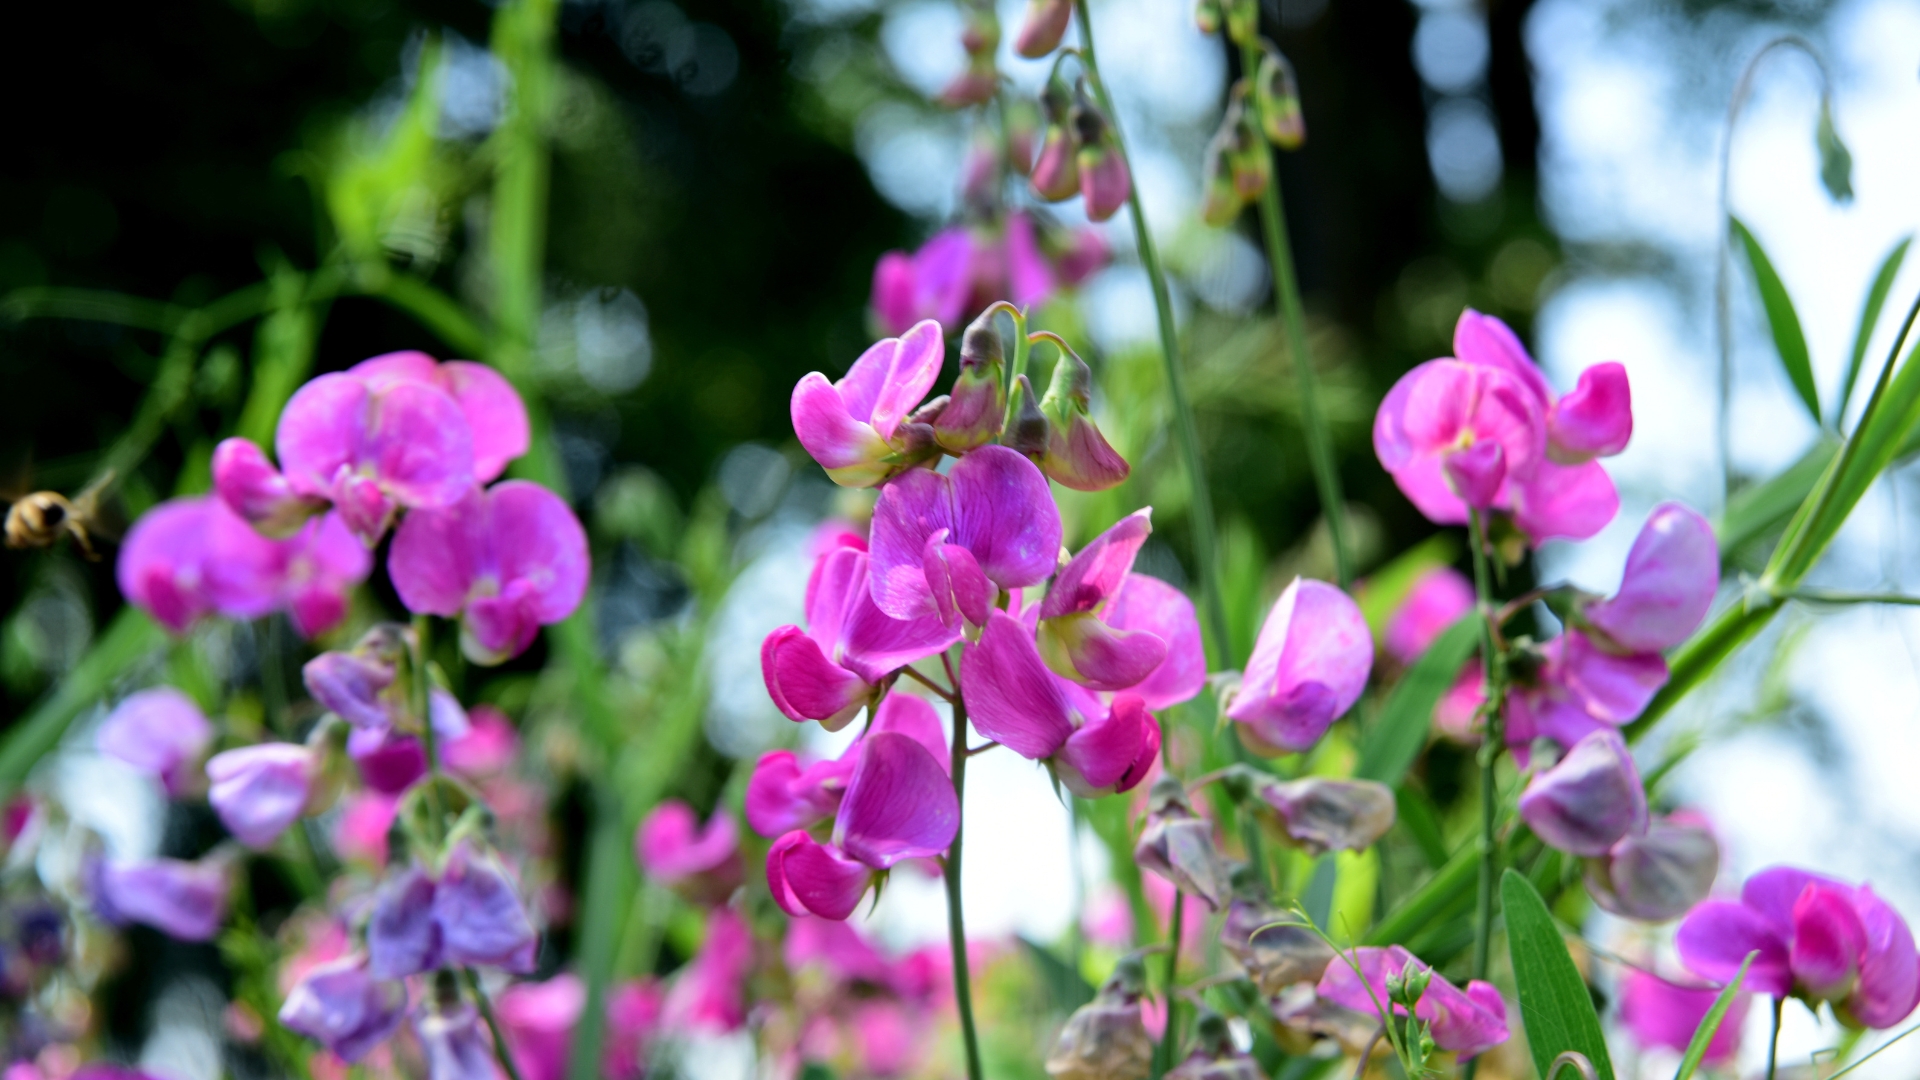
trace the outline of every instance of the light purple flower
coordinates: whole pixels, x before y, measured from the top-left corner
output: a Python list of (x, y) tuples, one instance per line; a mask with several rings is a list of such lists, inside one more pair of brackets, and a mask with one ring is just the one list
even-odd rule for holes
[(994, 610), (977, 643), (967, 647), (962, 656), (961, 677), (972, 722), (981, 733), (1028, 759), (1047, 762), (1063, 784), (1076, 794), (1088, 798), (1131, 789), (1145, 778), (1160, 748), (1160, 732), (1141, 697), (1123, 691), (1106, 702), (1083, 687), (1055, 675), (1043, 661), (1030, 631), (1018, 620), (1003, 611)]
[(1104, 608), (1128, 579), (1134, 559), (1151, 531), (1149, 507), (1129, 515), (1092, 540), (1059, 571), (1038, 609), (1037, 643), (1042, 657), (1053, 671), (1093, 690), (1122, 690), (1139, 684), (1159, 668), (1169, 654), (1167, 642), (1152, 632), (1113, 627), (1101, 617)]
[(391, 876), (378, 892), (367, 930), (371, 971), (380, 978), (399, 978), (448, 965), (485, 965), (523, 974), (532, 970), (538, 938), (510, 877), (492, 856), (475, 852), (466, 842), (456, 843), (437, 880), (418, 866)]
[[(839, 758), (805, 765), (790, 751), (778, 750), (762, 755), (750, 777), (744, 798), (747, 822), (760, 835), (773, 838), (796, 829), (806, 829), (823, 820), (835, 816), (859, 758), (861, 740), (857, 739)], [(938, 715), (927, 701), (903, 692), (888, 693), (878, 708), (867, 733), (892, 732), (905, 735), (926, 748), (945, 771), (949, 766), (949, 753)]]
[(1382, 636), (1385, 650), (1403, 665), (1411, 665), (1447, 629), (1475, 608), (1476, 599), (1472, 582), (1450, 567), (1439, 566), (1430, 569), (1421, 575), (1387, 621)]
[(1507, 701), (1505, 733), (1508, 744), (1521, 753), (1537, 738), (1548, 738), (1569, 747), (1591, 732), (1628, 723), (1639, 716), (1653, 696), (1667, 680), (1669, 673), (1665, 660), (1657, 653), (1613, 654), (1597, 646), (1585, 633), (1571, 628), (1541, 649), (1543, 661), (1530, 681), (1512, 686)]
[(1758, 951), (1743, 984), (1754, 992), (1829, 1002), (1840, 1017), (1855, 1025), (1885, 1029), (1902, 1021), (1920, 1001), (1920, 959), (1907, 923), (1866, 885), (1855, 887), (1802, 870), (1778, 866), (1755, 875), (1745, 884), (1739, 901), (1708, 900), (1689, 913), (1678, 929), (1676, 943), (1682, 963), (1695, 974), (1717, 983), (1730, 982), (1749, 952)]
[[(1508, 1040), (1505, 1003), (1498, 990), (1488, 983), (1474, 980), (1462, 991), (1399, 945), (1386, 948), (1360, 947), (1353, 951), (1362, 974), (1357, 974), (1347, 962), (1331, 963), (1317, 986), (1318, 997), (1374, 1017), (1388, 1001), (1387, 980), (1399, 977), (1408, 966), (1427, 970), (1433, 977), (1413, 1010), (1416, 1017), (1428, 1023), (1435, 1045), (1466, 1060)], [(1405, 1006), (1393, 1006), (1396, 1015), (1406, 1016)]]
[(1365, 686), (1373, 659), (1372, 636), (1357, 605), (1344, 592), (1324, 582), (1296, 578), (1275, 602), (1258, 637), (1239, 688), (1227, 706), (1224, 714), (1241, 724), (1241, 734), (1257, 752), (1303, 751), (1311, 747), (1358, 699)]
[(1613, 597), (1585, 608), (1586, 619), (1624, 650), (1642, 653), (1658, 652), (1679, 645), (1700, 625), (1712, 603), (1720, 571), (1718, 545), (1710, 523), (1693, 509), (1671, 501), (1655, 508), (1637, 535), (1628, 556), (1620, 589)]
[(501, 1075), (495, 1063), (492, 1045), (475, 1009), (464, 1002), (449, 1006), (423, 1006), (415, 1016), (414, 1027), (426, 1065), (428, 1080), (498, 1080)]
[(840, 380), (831, 383), (821, 372), (808, 373), (794, 388), (790, 406), (792, 425), (801, 444), (837, 484), (849, 487), (870, 487), (910, 464), (920, 450), (934, 452), (931, 429), (925, 430), (925, 445), (909, 446), (903, 426), (938, 377), (946, 352), (939, 324), (929, 320), (916, 323), (899, 337), (883, 339), (867, 349)]
[(637, 860), (650, 878), (666, 884), (716, 870), (732, 861), (737, 851), (738, 839), (733, 818), (722, 809), (717, 810), (703, 828), (694, 809), (682, 801), (670, 799), (656, 806), (643, 820), (637, 830), (635, 843)]
[(810, 914), (842, 920), (851, 915), (875, 879), (903, 860), (943, 855), (959, 827), (959, 804), (941, 762), (912, 736), (882, 731), (862, 738), (859, 758), (838, 811), (831, 841), (823, 845), (802, 829), (789, 832), (774, 843), (767, 858), (767, 878), (776, 902), (791, 916)]
[(92, 897), (96, 911), (105, 921), (120, 925), (135, 923), (151, 926), (183, 941), (209, 941), (216, 935), (226, 912), (230, 883), (229, 865), (215, 858), (192, 862), (161, 857), (124, 863), (105, 862), (95, 867)]
[(1060, 552), (1061, 528), (1059, 513), (1042, 472), (1021, 454), (1004, 446), (988, 445), (960, 459), (946, 475), (916, 468), (898, 477), (881, 489), (873, 517), (871, 590), (878, 609), (899, 620), (939, 614), (944, 608), (933, 595), (926, 568), (929, 540), (945, 529), (944, 545), (964, 550), (987, 580), (1005, 591), (1039, 583), (1052, 574)]
[(1708, 820), (1697, 812), (1683, 810), (1651, 820), (1644, 830), (1627, 834), (1602, 857), (1586, 860), (1584, 879), (1590, 894), (1600, 907), (1622, 917), (1649, 922), (1665, 922), (1679, 917), (1707, 896), (1719, 872), (1720, 847)]
[(488, 489), (470, 488), (458, 502), (410, 512), (396, 532), (387, 565), (399, 598), (415, 613), (462, 618), (462, 651), (477, 664), (497, 664), (526, 650), (540, 628), (571, 616), (584, 596), (591, 565), (584, 530), (564, 500), (543, 486), (513, 479)]
[(322, 964), (307, 971), (289, 992), (278, 1014), (279, 1022), (291, 1030), (316, 1041), (350, 1065), (361, 1060), (395, 1031), (406, 1013), (407, 993), (403, 982), (374, 979), (369, 972), (366, 957), (356, 954)]
[(1648, 822), (1647, 798), (1630, 751), (1617, 731), (1600, 728), (1578, 740), (1558, 763), (1533, 777), (1518, 801), (1519, 815), (1548, 846), (1577, 855), (1592, 857), (1604, 855), (1626, 836), (1645, 832)]
[[(1716, 989), (1682, 986), (1637, 968), (1628, 968), (1620, 988), (1619, 1022), (1641, 1047), (1685, 1051), (1720, 994)], [(1703, 1062), (1715, 1066), (1730, 1064), (1738, 1053), (1741, 1032), (1753, 995), (1744, 992), (1737, 995), (1707, 1047)]]
[(173, 687), (161, 686), (133, 693), (121, 701), (103, 723), (96, 736), (96, 745), (101, 753), (124, 762), (160, 780), (170, 795), (178, 795), (189, 774), (185, 767), (196, 761), (214, 737), (212, 727), (194, 700)]
[(892, 618), (876, 606), (869, 582), (871, 560), (866, 550), (843, 544), (829, 548), (817, 559), (808, 582), (805, 605), (808, 630), (789, 625), (777, 629), (762, 642), (761, 671), (770, 696), (782, 713), (795, 721), (818, 720), (828, 731), (843, 728), (871, 697), (875, 686), (887, 675), (905, 665), (942, 652), (960, 638), (959, 629), (946, 626), (936, 612), (909, 619)]
[(223, 823), (234, 836), (249, 847), (262, 848), (270, 845), (304, 813), (318, 765), (314, 751), (305, 745), (286, 743), (264, 743), (218, 753), (207, 762), (206, 771), (211, 784), (207, 798)]

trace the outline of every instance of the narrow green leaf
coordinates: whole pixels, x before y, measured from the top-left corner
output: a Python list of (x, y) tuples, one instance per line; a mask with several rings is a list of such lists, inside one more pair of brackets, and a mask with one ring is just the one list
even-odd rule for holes
[(1614, 1080), (1613, 1068), (1589, 990), (1577, 970), (1559, 929), (1533, 885), (1511, 868), (1503, 875), (1501, 894), (1522, 1019), (1530, 1051), (1540, 1076), (1549, 1076), (1553, 1060), (1566, 1050), (1578, 1051), (1592, 1062), (1600, 1080)]
[(1887, 296), (1913, 238), (1911, 234), (1896, 245), (1882, 263), (1871, 286), (1862, 311), (1855, 336), (1847, 373), (1840, 396), (1836, 402), (1833, 422), (1836, 429), (1842, 421), (1858, 379), (1871, 338)]
[(1410, 783), (1403, 782), (1395, 789), (1397, 821), (1408, 831), (1432, 868), (1437, 869), (1444, 866), (1449, 856), (1437, 809), (1426, 793)]
[(1481, 624), (1477, 614), (1466, 615), (1440, 634), (1396, 686), (1373, 725), (1367, 731), (1355, 776), (1396, 787), (1426, 742), (1435, 705), (1452, 684), (1481, 639)]
[(13, 725), (0, 743), (0, 802), (12, 796), (35, 765), (58, 744), (77, 714), (103, 696), (119, 676), (153, 650), (162, 647), (167, 639), (160, 627), (140, 611), (130, 606), (123, 608), (74, 669), (61, 680), (54, 691), (26, 717)]
[(1810, 355), (1800, 321), (1785, 287), (1773, 265), (1757, 240), (1738, 218), (1732, 218), (1729, 225), (1740, 241), (1749, 259), (1778, 354), (1791, 382), (1806, 406), (1816, 426), (1822, 423), (1818, 394), (1811, 369)]
[(1052, 1006), (1062, 1014), (1068, 1014), (1093, 999), (1095, 990), (1076, 969), (1049, 949), (1021, 935), (1018, 940), (1039, 974)]
[(1689, 1080), (1702, 1062), (1710, 1044), (1738, 993), (1745, 976), (1753, 960), (1757, 955), (1757, 951), (1748, 954), (1732, 982), (1723, 990), (1696, 1030), (1678, 1069), (1675, 1080)]
[(1716, 536), (1722, 553), (1729, 553), (1779, 527), (1802, 506), (1836, 456), (1841, 443), (1830, 437), (1823, 437), (1798, 461), (1770, 479), (1743, 488), (1732, 496), (1715, 526)]

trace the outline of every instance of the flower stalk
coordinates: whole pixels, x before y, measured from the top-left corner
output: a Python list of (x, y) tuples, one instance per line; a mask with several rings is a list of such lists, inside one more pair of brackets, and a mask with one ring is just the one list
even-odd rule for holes
[(1487, 664), (1487, 690), (1484, 711), (1485, 731), (1478, 758), (1480, 767), (1481, 836), (1479, 842), (1479, 870), (1472, 975), (1476, 979), (1485, 979), (1489, 967), (1495, 890), (1499, 867), (1497, 831), (1498, 799), (1495, 772), (1498, 758), (1505, 745), (1502, 721), (1507, 679), (1506, 656), (1494, 624), (1485, 521), (1482, 511), (1470, 509), (1469, 525), (1476, 594), (1483, 622), (1482, 648)]
[[(962, 854), (963, 828), (957, 828), (946, 856), (943, 876), (947, 896), (948, 922), (956, 1001), (966, 1055), (968, 1080), (984, 1080), (973, 1008), (969, 960), (962, 902)], [(968, 722), (964, 697), (957, 695), (952, 699), (953, 729), (950, 759), (952, 781), (957, 802), (964, 812), (965, 769), (969, 754), (967, 739)]]

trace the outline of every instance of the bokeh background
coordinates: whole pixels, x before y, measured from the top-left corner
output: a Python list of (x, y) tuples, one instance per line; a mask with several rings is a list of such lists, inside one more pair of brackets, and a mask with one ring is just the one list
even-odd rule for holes
[[(1298, 66), (1310, 139), (1279, 168), (1338, 454), (1368, 566), (1432, 532), (1373, 462), (1372, 408), (1399, 373), (1446, 351), (1462, 304), (1507, 318), (1562, 388), (1588, 363), (1620, 359), (1634, 381), (1636, 438), (1610, 468), (1624, 492), (1621, 518), (1595, 542), (1545, 548), (1538, 573), (1605, 592), (1647, 510), (1664, 498), (1720, 508), (1712, 263), (1726, 103), (1743, 64), (1770, 35), (1801, 32), (1827, 55), (1838, 124), (1855, 157), (1854, 201), (1837, 207), (1820, 192), (1813, 131), (1820, 76), (1797, 54), (1768, 61), (1732, 145), (1731, 205), (1765, 243), (1799, 307), (1824, 395), (1838, 388), (1862, 297), (1881, 256), (1920, 222), (1920, 5), (1907, 0), (1783, 3), (1766, 0), (1496, 0), (1492, 3), (1294, 0), (1265, 11), (1266, 30)], [(557, 41), (565, 69), (557, 126), (538, 366), (575, 503), (593, 519), (602, 651), (629, 674), (664, 663), (663, 633), (697, 616), (712, 632), (699, 669), (703, 734), (678, 793), (710, 804), (735, 759), (794, 737), (760, 689), (757, 646), (769, 628), (796, 619), (806, 570), (798, 541), (840, 498), (792, 442), (786, 395), (805, 371), (841, 372), (872, 337), (866, 301), (877, 256), (916, 245), (953, 216), (971, 121), (927, 102), (963, 65), (960, 10), (947, 0), (568, 0)], [(480, 149), (503, 110), (503, 74), (484, 48), (493, 11), (483, 3), (425, 0), (186, 0), (168, 5), (18, 5), (0, 42), (9, 138), (0, 166), (0, 294), (46, 285), (106, 289), (188, 306), (323, 261), (344, 242), (327, 178), (375, 158), (402, 112), (430, 41), (449, 58), (422, 205), (380, 237), (388, 255), (469, 302), (485, 305)], [(1200, 165), (1234, 66), (1220, 40), (1199, 35), (1182, 0), (1095, 0), (1094, 16), (1149, 219), (1173, 267), (1205, 451), (1224, 525), (1235, 634), (1249, 641), (1267, 602), (1293, 574), (1330, 572), (1264, 259), (1251, 223), (1215, 230), (1199, 223)], [(1709, 810), (1727, 838), (1730, 878), (1782, 860), (1872, 882), (1910, 915), (1920, 914), (1920, 624), (1899, 609), (1791, 613), (1666, 727), (1713, 740), (1671, 778), (1671, 795)], [(14, 493), (84, 484), (158, 368), (158, 336), (86, 320), (17, 319), (0, 310), (0, 477)], [(1106, 857), (1019, 759), (992, 754), (976, 763), (968, 805), (970, 929), (1051, 941), (1095, 903)], [(0, 556), (0, 716), (20, 717), (74, 664), (120, 603), (109, 568), (64, 551)], [(1735, 277), (1734, 483), (1775, 475), (1820, 438), (1780, 371), (1746, 277)], [(1117, 258), (1056, 315), (1081, 331), (1115, 410), (1158, 363), (1150, 294), (1123, 217), (1102, 226)], [(232, 420), (246, 363), (263, 344), (251, 326), (213, 339), (191, 409), (122, 484), (127, 515), (163, 496)], [(1854, 517), (1818, 583), (1898, 590), (1912, 577), (1913, 478), (1897, 469)], [(154, 851), (178, 825), (86, 751), (84, 723), (45, 777), (122, 852)], [(1147, 570), (1180, 583), (1191, 573), (1183, 482), (1150, 410), (1125, 419), (1139, 473), (1127, 497), (1157, 507)], [(447, 353), (431, 332), (373, 299), (345, 298), (326, 306), (315, 371), (405, 347)], [(166, 1018), (166, 956), (125, 994), (119, 1036), (191, 1061), (191, 1023)], [(872, 920), (901, 945), (943, 936), (945, 911), (935, 882), (896, 881)], [(1791, 1011), (1782, 1060), (1799, 1061), (1837, 1038)], [(729, 582), (710, 595), (687, 569), (689, 541)], [(1862, 1075), (1911, 1075), (1920, 1045), (1879, 1058)], [(1045, 70), (1003, 49), (1002, 66), (1031, 91)], [(716, 1078), (744, 1059), (709, 1056)]]

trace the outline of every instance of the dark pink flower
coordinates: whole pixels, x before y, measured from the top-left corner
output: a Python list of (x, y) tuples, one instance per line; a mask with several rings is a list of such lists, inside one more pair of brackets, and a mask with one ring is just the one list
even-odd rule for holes
[[(762, 755), (750, 777), (744, 799), (747, 822), (760, 835), (773, 838), (796, 829), (806, 829), (823, 820), (835, 816), (859, 758), (861, 740), (857, 740), (837, 759), (804, 766), (792, 751), (778, 750)], [(938, 715), (927, 701), (902, 692), (888, 693), (877, 709), (867, 734), (890, 732), (906, 735), (922, 746), (947, 769), (949, 753)]]
[(499, 993), (495, 1008), (499, 1023), (523, 1080), (564, 1080), (573, 1033), (585, 1008), (586, 988), (577, 976), (565, 972), (543, 982), (520, 982)]
[(475, 482), (473, 436), (456, 401), (438, 389), (410, 382), (387, 382), (377, 391), (366, 380), (345, 372), (322, 375), (297, 390), (282, 414), (276, 434), (276, 450), (289, 490), (295, 495), (330, 502), (361, 541), (371, 548), (402, 508), (443, 507), (456, 503)]
[(652, 1043), (659, 1034), (664, 1005), (664, 993), (652, 978), (618, 984), (608, 993), (603, 1073), (611, 1080), (636, 1080), (643, 1075)]
[(732, 908), (715, 908), (707, 923), (706, 937), (698, 952), (674, 980), (663, 1003), (662, 1018), (667, 1030), (682, 1031), (691, 1029), (720, 1035), (740, 1029), (746, 1022), (746, 981), (753, 965), (754, 941), (750, 928)]
[(313, 750), (302, 744), (274, 742), (228, 750), (209, 759), (205, 769), (211, 784), (207, 798), (227, 830), (243, 843), (254, 848), (268, 847), (304, 812), (319, 765)]
[[(1663, 1048), (1682, 1053), (1689, 1048), (1694, 1035), (1719, 996), (1717, 989), (1682, 986), (1636, 968), (1627, 970), (1620, 991), (1619, 1021), (1642, 1048)], [(1704, 1062), (1709, 1065), (1726, 1065), (1737, 1055), (1741, 1032), (1751, 1000), (1750, 993), (1737, 995), (1707, 1047)]]
[(907, 859), (939, 857), (951, 843), (959, 825), (959, 805), (940, 759), (912, 737), (895, 732), (878, 732), (861, 739), (859, 758), (837, 814), (831, 842), (823, 845), (802, 829), (789, 832), (776, 841), (767, 858), (767, 877), (776, 902), (790, 915), (813, 914), (841, 920), (851, 915), (876, 877)]
[(95, 743), (100, 752), (161, 780), (170, 795), (178, 795), (190, 774), (186, 767), (194, 763), (212, 740), (213, 729), (197, 704), (189, 696), (171, 686), (161, 686), (131, 693), (116, 706), (98, 730)]
[(361, 1060), (395, 1031), (406, 1013), (407, 993), (404, 983), (373, 978), (365, 957), (355, 954), (310, 969), (288, 993), (277, 1017), (281, 1025), (318, 1042), (349, 1065)]
[(946, 353), (939, 323), (922, 319), (896, 337), (885, 338), (867, 349), (840, 380), (831, 383), (822, 372), (810, 372), (795, 385), (790, 404), (791, 419), (798, 441), (838, 485), (850, 487), (870, 487), (917, 460), (923, 451), (933, 452), (929, 430), (923, 447), (918, 440), (910, 446), (908, 436), (917, 432), (908, 417), (920, 405), (939, 374)]
[(717, 810), (703, 827), (693, 809), (681, 800), (667, 800), (655, 807), (643, 820), (635, 834), (636, 859), (651, 879), (668, 884), (696, 875), (716, 871), (732, 862), (737, 852), (738, 840), (733, 818), (722, 808)]
[(468, 732), (457, 737), (447, 738), (439, 744), (441, 760), (451, 770), (472, 779), (484, 779), (504, 772), (520, 750), (517, 733), (510, 719), (498, 709), (488, 705), (479, 705), (470, 711)]
[(1382, 637), (1385, 650), (1403, 665), (1411, 665), (1438, 636), (1474, 608), (1476, 600), (1472, 583), (1452, 567), (1433, 567), (1421, 575), (1387, 621)]
[(1829, 1002), (1836, 1013), (1855, 1025), (1885, 1029), (1901, 1022), (1920, 1002), (1920, 959), (1907, 923), (1866, 885), (1855, 887), (1802, 870), (1778, 866), (1749, 878), (1738, 901), (1710, 900), (1699, 904), (1682, 922), (1675, 938), (1681, 961), (1693, 973), (1719, 984), (1730, 981), (1749, 952), (1758, 952), (1743, 985), (1757, 993)]
[(789, 924), (783, 948), (784, 961), (790, 970), (797, 972), (810, 968), (818, 968), (837, 984), (845, 987), (859, 981), (879, 987), (889, 986), (894, 965), (850, 923), (813, 917), (796, 917)]
[(375, 792), (363, 792), (349, 797), (335, 826), (332, 845), (343, 859), (350, 859), (369, 864), (377, 868), (385, 866), (387, 858), (387, 838), (398, 809), (398, 797)]
[(962, 656), (961, 679), (972, 723), (983, 734), (1028, 759), (1047, 762), (1063, 784), (1078, 795), (1089, 798), (1133, 788), (1145, 778), (1160, 748), (1160, 731), (1140, 696), (1124, 690), (1107, 703), (1084, 687), (1056, 676), (1043, 660), (1031, 633), (1019, 620), (1000, 610), (993, 610), (977, 644), (968, 646)]
[(350, 732), (347, 742), (348, 755), (357, 767), (366, 786), (372, 791), (389, 795), (400, 795), (427, 774), (427, 764), (424, 746), (417, 737), (390, 728), (374, 728), (356, 727)]
[(1578, 740), (1558, 763), (1533, 777), (1517, 803), (1522, 820), (1548, 845), (1572, 854), (1592, 857), (1604, 855), (1626, 836), (1645, 832), (1648, 822), (1647, 798), (1626, 741), (1613, 729), (1598, 729)]
[(326, 509), (328, 504), (325, 499), (299, 494), (256, 444), (249, 439), (235, 437), (224, 440), (216, 446), (211, 462), (214, 491), (231, 510), (269, 537), (284, 537), (292, 534), (311, 516)]
[(1022, 57), (1037, 58), (1046, 56), (1059, 46), (1072, 15), (1072, 0), (1029, 0), (1027, 10), (1015, 40), (1015, 49)]
[[(1349, 964), (1337, 961), (1329, 965), (1316, 988), (1319, 998), (1371, 1016), (1379, 1015), (1377, 1006), (1387, 1006), (1387, 980), (1400, 976), (1409, 965), (1429, 971), (1433, 977), (1414, 1008), (1414, 1015), (1428, 1023), (1437, 1048), (1457, 1053), (1462, 1059), (1473, 1057), (1509, 1039), (1505, 1004), (1498, 990), (1484, 981), (1472, 981), (1463, 992), (1398, 945), (1383, 948), (1361, 947), (1353, 951), (1362, 974), (1357, 974)], [(1397, 1015), (1405, 1016), (1405, 1006), (1393, 1006)]]
[(457, 502), (410, 512), (395, 534), (387, 567), (400, 598), (414, 613), (461, 617), (463, 652), (477, 664), (497, 664), (526, 650), (540, 628), (571, 616), (583, 597), (591, 568), (584, 530), (565, 501), (548, 489), (527, 481), (509, 480), (487, 489), (470, 488)]
[(1037, 642), (1042, 656), (1053, 671), (1093, 690), (1122, 690), (1139, 684), (1159, 668), (1168, 656), (1168, 642), (1151, 632), (1114, 627), (1102, 618), (1103, 609), (1130, 577), (1132, 563), (1151, 530), (1149, 507), (1127, 516), (1087, 544), (1057, 574), (1038, 608)]
[[(1055, 270), (1042, 252), (1032, 216), (1024, 212), (1015, 212), (1008, 215), (1005, 230), (1005, 247), (1007, 279), (1007, 295), (1015, 305), (1023, 309), (1035, 308), (1044, 303), (1055, 292), (1056, 282)], [(1070, 0), (1060, 5), (1066, 7)]]
[(1413, 369), (1394, 384), (1377, 412), (1373, 434), (1378, 460), (1417, 509), (1437, 524), (1466, 524), (1470, 508), (1511, 510), (1514, 484), (1533, 475), (1544, 455), (1544, 424), (1539, 407), (1525, 383), (1505, 370), (1448, 358), (1430, 361)]
[(408, 384), (437, 389), (454, 399), (471, 434), (473, 480), (487, 485), (501, 475), (510, 462), (526, 453), (530, 443), (530, 426), (523, 402), (507, 379), (488, 365), (465, 361), (436, 362), (431, 356), (412, 350), (375, 356), (348, 369), (347, 374), (360, 378), (376, 396), (396, 386)]
[(1355, 602), (1334, 586), (1314, 580), (1296, 578), (1275, 602), (1258, 637), (1239, 688), (1225, 708), (1225, 716), (1240, 723), (1242, 736), (1258, 752), (1302, 751), (1311, 747), (1358, 699), (1367, 681), (1373, 658), (1372, 636)]
[(225, 861), (210, 858), (195, 862), (161, 858), (121, 863), (105, 863), (94, 868), (92, 898), (96, 910), (105, 921), (116, 924), (137, 923), (152, 926), (182, 941), (209, 941), (216, 935), (224, 919), (230, 887), (229, 867)]
[(769, 695), (783, 714), (796, 721), (817, 720), (829, 730), (839, 730), (856, 715), (885, 676), (907, 664), (942, 652), (961, 637), (958, 628), (949, 629), (936, 613), (929, 611), (908, 619), (892, 618), (876, 605), (869, 579), (870, 556), (858, 547), (842, 546), (829, 550), (817, 560), (808, 582), (805, 606), (808, 630), (789, 625), (775, 630), (762, 644), (761, 665)]

